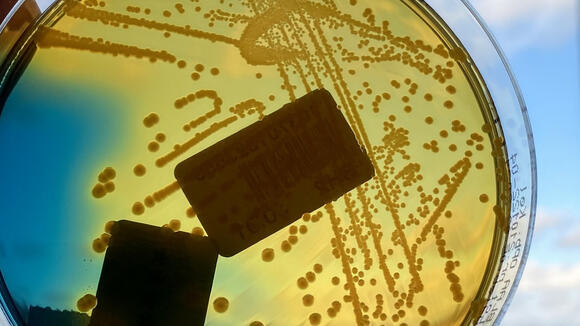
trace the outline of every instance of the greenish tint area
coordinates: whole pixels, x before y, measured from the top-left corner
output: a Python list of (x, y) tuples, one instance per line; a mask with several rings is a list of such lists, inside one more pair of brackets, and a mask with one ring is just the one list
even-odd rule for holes
[(29, 66), (9, 97), (0, 117), (0, 219), (0, 267), (13, 297), (22, 308), (25, 317), (29, 305), (48, 306), (58, 309), (72, 309), (77, 299), (70, 297), (80, 290), (87, 290), (97, 284), (101, 261), (79, 261), (90, 249), (89, 235), (83, 234), (98, 213), (90, 204), (90, 189), (83, 187), (89, 175), (94, 175), (91, 162), (111, 152), (121, 134), (123, 122), (121, 104), (122, 99), (111, 92), (92, 85), (52, 79), (43, 73), (42, 67), (33, 65)]

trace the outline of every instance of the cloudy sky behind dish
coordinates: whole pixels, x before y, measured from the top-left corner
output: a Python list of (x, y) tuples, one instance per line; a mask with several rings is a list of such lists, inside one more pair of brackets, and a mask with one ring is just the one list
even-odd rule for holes
[[(471, 0), (503, 48), (519, 83), (528, 108), (535, 139), (538, 164), (538, 211), (534, 237), (527, 266), (518, 290), (502, 324), (508, 326), (580, 326), (580, 190), (580, 97), (580, 0)], [(42, 10), (48, 6), (53, 0), (38, 0)]]

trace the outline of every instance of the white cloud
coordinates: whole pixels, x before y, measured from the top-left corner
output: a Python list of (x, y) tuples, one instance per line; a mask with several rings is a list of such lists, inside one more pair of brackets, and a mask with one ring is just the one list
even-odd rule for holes
[(546, 231), (555, 227), (561, 226), (563, 222), (567, 219), (565, 214), (558, 212), (553, 212), (544, 208), (537, 208), (535, 223), (534, 228), (536, 233), (540, 233)]
[[(562, 255), (575, 256), (576, 260), (580, 261), (580, 251), (574, 252), (580, 248), (580, 216), (575, 212), (554, 211), (540, 207), (537, 211), (534, 229), (534, 240), (532, 246), (532, 251), (539, 250), (545, 253), (551, 250), (563, 250), (559, 252)], [(543, 248), (535, 248), (535, 246), (540, 246)]]
[(555, 46), (577, 34), (579, 16), (577, 0), (470, 0), (500, 41), (504, 49), (511, 54), (530, 47), (546, 47)]
[(577, 247), (580, 248), (580, 226), (577, 226), (572, 228), (567, 232), (565, 233), (560, 242), (560, 245), (564, 247), (571, 248)]
[(508, 25), (520, 21), (527, 21), (534, 18), (542, 18), (566, 11), (569, 11), (575, 7), (574, 0), (528, 0), (524, 1), (502, 0), (472, 0), (473, 5), (476, 6), (480, 14), (486, 18), (487, 22), (496, 25)]
[(56, 1), (57, 0), (36, 0), (37, 3), (41, 11), (43, 11), (47, 9), (52, 3)]
[(580, 237), (580, 216), (577, 212), (573, 212), (560, 210), (556, 210), (543, 207), (538, 207), (535, 220), (534, 231), (535, 236), (542, 236), (546, 234), (557, 234), (559, 239), (567, 239), (576, 235)]
[(576, 262), (546, 265), (532, 259), (527, 265), (514, 299), (502, 323), (507, 326), (580, 326), (580, 262)]
[[(535, 260), (531, 260), (527, 265), (519, 286), (519, 289), (525, 292), (540, 291), (551, 289), (555, 290), (580, 289), (580, 261), (556, 264), (543, 264)], [(580, 301), (576, 303), (580, 305)]]

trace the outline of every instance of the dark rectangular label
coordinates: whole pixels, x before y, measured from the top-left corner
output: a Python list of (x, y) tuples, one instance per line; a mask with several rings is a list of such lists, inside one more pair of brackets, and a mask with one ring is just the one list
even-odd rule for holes
[(274, 233), (298, 219), (303, 213), (310, 212), (333, 200), (373, 177), (374, 169), (366, 153), (359, 145), (353, 133), (329, 92), (323, 89), (314, 91), (276, 111), (250, 126), (232, 135), (178, 164), (175, 170), (175, 176), (190, 203), (195, 210), (208, 235), (216, 244), (221, 255), (231, 256)]
[(176, 326), (186, 325), (197, 326), (204, 325), (217, 262), (218, 254), (214, 244), (208, 238), (183, 232), (174, 232), (170, 229), (123, 220), (115, 223), (103, 264), (96, 295), (97, 305), (91, 315), (90, 326), (110, 326), (117, 325), (130, 326), (153, 325)]

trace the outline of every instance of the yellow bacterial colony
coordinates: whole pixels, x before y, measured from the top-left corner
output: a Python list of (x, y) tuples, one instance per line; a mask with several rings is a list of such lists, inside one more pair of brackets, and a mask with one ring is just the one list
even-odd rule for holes
[[(125, 108), (118, 118), (128, 123), (102, 162), (87, 162), (86, 193), (70, 200), (86, 200), (102, 215), (101, 226), (93, 229), (95, 237), (87, 240), (87, 247), (100, 254), (106, 249), (113, 220), (128, 219), (201, 235), (206, 234), (173, 176), (174, 165), (316, 88), (329, 89), (375, 168), (375, 177), (337, 200), (303, 216), (293, 224), (232, 258), (219, 258), (206, 325), (329, 325), (467, 325), (477, 319), (497, 266), (509, 202), (509, 190), (501, 130), (483, 84), (465, 51), (425, 6), (411, 0), (184, 0), (180, 1), (128, 0), (63, 0), (51, 9), (33, 37), (39, 48), (33, 60), (56, 78), (106, 86), (112, 97), (122, 98)], [(89, 303), (79, 301), (79, 309), (88, 309)]]

